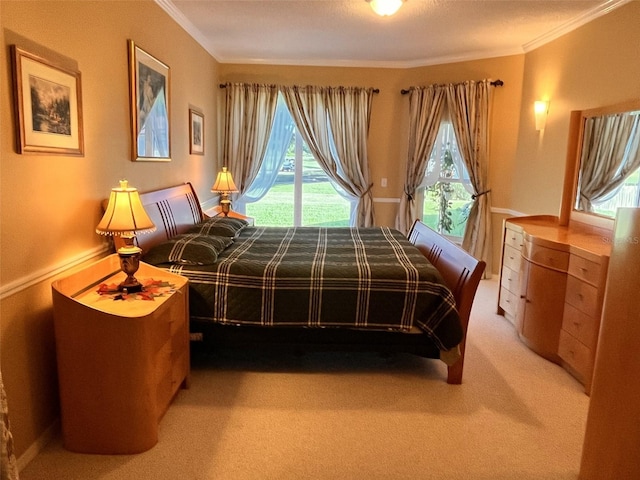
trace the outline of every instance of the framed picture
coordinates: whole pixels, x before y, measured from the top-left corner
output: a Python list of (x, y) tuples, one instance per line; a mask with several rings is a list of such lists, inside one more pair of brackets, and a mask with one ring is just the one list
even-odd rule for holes
[(16, 141), (18, 153), (32, 153), (74, 155), (84, 155), (81, 91), (81, 72), (70, 70), (49, 60), (27, 52), (13, 44), (11, 50), (13, 62), (14, 89), (16, 118)]
[(129, 60), (132, 137), (132, 161), (170, 161), (170, 68), (166, 65), (136, 45), (133, 41), (128, 40)]
[(203, 114), (190, 108), (189, 113), (190, 148), (190, 154), (204, 155), (204, 118)]

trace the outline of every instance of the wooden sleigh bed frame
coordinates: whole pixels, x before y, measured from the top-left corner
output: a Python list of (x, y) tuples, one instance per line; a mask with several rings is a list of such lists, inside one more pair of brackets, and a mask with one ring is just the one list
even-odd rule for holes
[[(296, 351), (315, 350), (330, 350), (396, 352), (410, 353), (429, 358), (440, 358), (440, 351), (425, 333), (409, 333), (342, 328), (305, 328), (287, 327), (271, 328), (248, 326), (231, 326), (199, 321), (192, 319), (190, 329), (201, 337), (206, 349), (210, 344), (215, 347), (239, 347), (292, 349)], [(478, 285), (484, 271), (485, 263), (476, 259), (460, 248), (432, 230), (420, 221), (416, 221), (409, 232), (408, 238), (437, 269), (454, 296), (464, 335), (463, 339), (459, 346), (461, 357), (448, 368), (447, 383), (460, 384), (462, 380), (467, 329), (472, 305)], [(145, 251), (187, 230), (207, 218), (203, 212), (197, 196), (191, 184), (186, 183), (175, 186), (141, 194), (141, 200), (156, 227), (156, 231), (137, 236), (139, 246)]]

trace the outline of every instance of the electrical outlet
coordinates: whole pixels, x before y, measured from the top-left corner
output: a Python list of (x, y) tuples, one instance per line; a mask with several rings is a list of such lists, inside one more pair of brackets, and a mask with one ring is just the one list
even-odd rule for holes
[(382, 178), (381, 181), (381, 187), (386, 188), (387, 186), (387, 178)]

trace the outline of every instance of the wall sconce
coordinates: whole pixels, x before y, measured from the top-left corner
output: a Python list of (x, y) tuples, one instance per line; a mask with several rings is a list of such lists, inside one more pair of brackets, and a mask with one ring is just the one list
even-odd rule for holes
[(381, 16), (390, 16), (396, 13), (402, 5), (406, 0), (366, 0), (370, 5), (373, 11), (377, 14)]
[(153, 232), (156, 227), (145, 211), (136, 188), (129, 187), (127, 180), (121, 180), (119, 188), (113, 188), (104, 214), (96, 229), (97, 233), (105, 235), (120, 236), (125, 244), (116, 250), (120, 258), (121, 269), (128, 277), (119, 285), (118, 290), (130, 293), (142, 291), (143, 287), (134, 275), (139, 267), (141, 249), (133, 243), (137, 232)]
[(535, 127), (537, 131), (544, 130), (548, 114), (549, 106), (549, 101), (539, 100), (541, 101), (535, 101), (534, 105), (535, 121)]
[(223, 167), (221, 172), (218, 173), (216, 180), (211, 190), (213, 192), (220, 193), (221, 197), (220, 204), (222, 213), (227, 217), (230, 210), (231, 202), (228, 195), (233, 192), (239, 192), (234, 182), (231, 173), (227, 171), (227, 167)]

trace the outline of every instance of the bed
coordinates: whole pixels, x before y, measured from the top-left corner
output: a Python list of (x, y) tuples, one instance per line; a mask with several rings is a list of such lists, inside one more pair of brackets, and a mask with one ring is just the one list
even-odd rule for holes
[(137, 241), (143, 252), (143, 261), (165, 268), (189, 278), (190, 331), (207, 348), (247, 348), (305, 350), (347, 350), (409, 353), (445, 361), (448, 370), (447, 383), (458, 384), (462, 381), (467, 328), (472, 304), (485, 265), (419, 221), (415, 222), (407, 237), (390, 228), (286, 228), (251, 226), (239, 220), (205, 216), (191, 183), (140, 194), (141, 200), (157, 229), (151, 233), (138, 236)]

